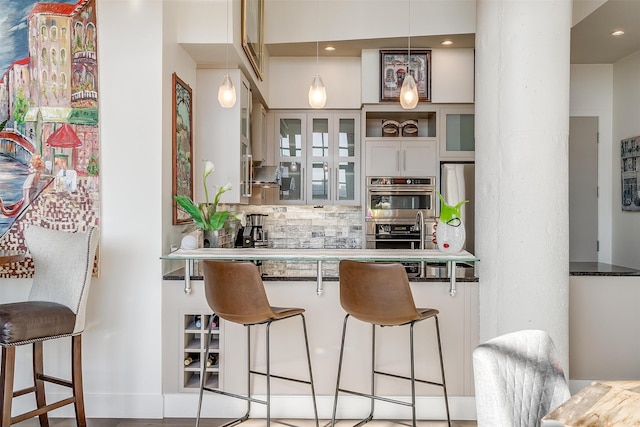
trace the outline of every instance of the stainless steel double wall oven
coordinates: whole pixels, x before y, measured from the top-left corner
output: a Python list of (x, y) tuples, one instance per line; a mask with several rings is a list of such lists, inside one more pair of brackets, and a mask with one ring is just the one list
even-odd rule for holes
[[(429, 249), (436, 248), (431, 238), (436, 222), (435, 218), (436, 212), (435, 206), (436, 198), (435, 177), (367, 177), (365, 227), (366, 225), (366, 248), (379, 249), (417, 249), (424, 248)], [(420, 263), (406, 263), (405, 267), (411, 276), (421, 275)]]

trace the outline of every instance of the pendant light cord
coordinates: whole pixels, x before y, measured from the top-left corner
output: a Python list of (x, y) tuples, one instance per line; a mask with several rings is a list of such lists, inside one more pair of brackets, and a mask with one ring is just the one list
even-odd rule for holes
[(316, 15), (317, 19), (316, 32), (316, 56), (317, 62), (316, 66), (317, 70), (317, 74), (319, 74), (319, 0), (317, 0), (316, 3)]
[(409, 32), (408, 43), (408, 48), (407, 69), (407, 73), (409, 76), (410, 65), (410, 61), (411, 61), (410, 57), (411, 53), (410, 54), (411, 48), (411, 44), (410, 46), (411, 40), (411, 0), (409, 0), (408, 17), (409, 22), (408, 25)]
[(228, 47), (229, 41), (228, 33), (229, 15), (229, 0), (227, 0), (226, 3), (226, 55), (226, 62), (227, 74), (229, 70), (229, 45)]

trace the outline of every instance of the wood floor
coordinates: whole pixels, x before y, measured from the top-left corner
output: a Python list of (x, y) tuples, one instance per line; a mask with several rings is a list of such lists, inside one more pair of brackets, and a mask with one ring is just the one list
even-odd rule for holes
[[(195, 427), (195, 419), (187, 419), (169, 418), (167, 419), (87, 419), (87, 427), (160, 427), (164, 426), (179, 427)], [(315, 427), (313, 420), (304, 420), (290, 419), (280, 420), (272, 419), (272, 427)], [(374, 420), (365, 425), (369, 427), (411, 427), (411, 420), (404, 420), (394, 422), (379, 420)], [(50, 418), (50, 427), (76, 427), (75, 419)], [(220, 419), (201, 419), (200, 427), (218, 427), (228, 420)], [(441, 421), (418, 421), (418, 427), (446, 427), (448, 423)], [(239, 425), (241, 427), (262, 427), (266, 424), (264, 419), (251, 419)], [(473, 427), (477, 425), (475, 421), (452, 421), (452, 427)], [(39, 427), (38, 419), (31, 419), (14, 425), (20, 427)], [(348, 420), (343, 420), (335, 423), (337, 427), (350, 427), (355, 423)], [(320, 420), (320, 427), (326, 427), (330, 425), (330, 420)]]

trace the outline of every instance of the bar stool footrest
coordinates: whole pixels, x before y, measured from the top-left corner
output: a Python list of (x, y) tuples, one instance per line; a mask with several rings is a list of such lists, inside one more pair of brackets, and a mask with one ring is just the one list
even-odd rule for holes
[[(398, 379), (402, 379), (410, 381), (412, 379), (409, 377), (403, 376), (395, 374), (374, 370), (374, 374), (376, 374), (391, 377)], [(432, 385), (437, 386), (444, 387), (444, 384), (442, 383), (431, 381), (415, 378), (414, 381), (419, 383)]]
[(383, 401), (390, 403), (397, 404), (410, 407), (413, 406), (412, 403), (383, 397), (381, 396), (368, 394), (346, 389), (338, 389), (339, 392), (341, 392), (358, 396)]
[(222, 425), (219, 427), (231, 427), (241, 423), (247, 421), (249, 417), (249, 414), (248, 411), (245, 415), (239, 418), (237, 418)]
[(214, 393), (243, 400), (265, 405), (268, 403), (265, 401), (261, 400), (242, 395), (232, 393), (216, 389), (209, 388), (205, 386), (203, 389), (204, 390)]
[[(273, 379), (285, 380), (287, 381), (296, 382), (298, 383), (310, 385), (311, 383), (310, 381), (298, 379), (295, 378), (282, 376), (278, 375), (270, 374), (269, 376)], [(250, 374), (258, 375), (266, 377), (267, 373), (250, 370)]]

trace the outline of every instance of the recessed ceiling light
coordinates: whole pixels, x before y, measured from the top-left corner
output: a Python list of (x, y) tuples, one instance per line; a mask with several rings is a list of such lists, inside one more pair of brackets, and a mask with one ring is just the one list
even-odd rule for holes
[(620, 36), (624, 35), (624, 31), (622, 30), (616, 30), (611, 33), (612, 36)]
[(441, 45), (448, 46), (453, 44), (453, 41), (449, 40), (445, 40), (441, 42)]
[(335, 51), (336, 48), (333, 46), (327, 46), (323, 49), (326, 51)]

